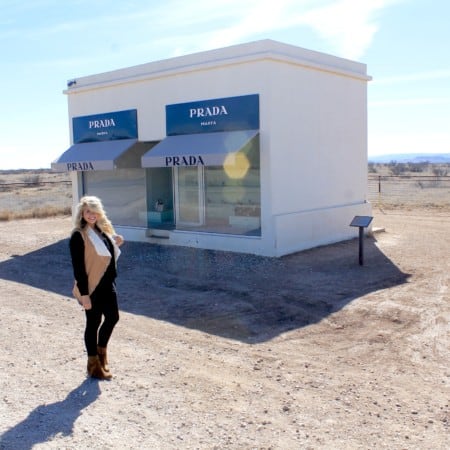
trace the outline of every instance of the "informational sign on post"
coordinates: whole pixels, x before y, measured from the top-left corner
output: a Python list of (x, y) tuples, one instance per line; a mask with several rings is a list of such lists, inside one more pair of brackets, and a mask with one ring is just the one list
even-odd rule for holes
[(358, 227), (359, 229), (359, 265), (364, 265), (364, 229), (369, 226), (373, 218), (372, 216), (355, 216), (349, 226)]

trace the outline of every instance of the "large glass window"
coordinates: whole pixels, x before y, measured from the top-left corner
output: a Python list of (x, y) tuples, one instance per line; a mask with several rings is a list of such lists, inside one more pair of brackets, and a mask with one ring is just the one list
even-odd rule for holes
[(219, 167), (210, 167), (205, 169), (205, 194), (206, 198), (205, 207), (205, 225), (211, 231), (213, 231), (236, 234), (249, 234), (260, 235), (260, 218), (261, 214), (260, 209), (260, 199), (259, 170), (255, 169), (248, 172), (245, 177), (237, 179), (231, 178), (223, 168)]
[(241, 235), (261, 235), (261, 210), (259, 148), (258, 141), (255, 139), (238, 153), (230, 154), (223, 166), (184, 168), (175, 169), (177, 173), (176, 180), (177, 189), (176, 193), (178, 206), (177, 211), (177, 230), (192, 230)]
[(172, 168), (168, 167), (163, 167), (159, 168), (152, 168), (146, 169), (147, 187), (146, 193), (148, 209), (148, 228), (170, 229), (174, 228), (173, 183), (172, 172)]
[(111, 171), (101, 171), (83, 172), (84, 192), (88, 195), (95, 195), (101, 198), (109, 217), (114, 225), (178, 230), (254, 236), (261, 236), (261, 204), (259, 142), (257, 137), (238, 152), (229, 154), (223, 166), (160, 168), (143, 169), (139, 168), (121, 168)]
[(200, 167), (180, 167), (175, 171), (177, 191), (176, 192), (176, 215), (178, 228), (185, 226), (202, 226), (204, 222), (203, 195), (203, 172)]
[(117, 169), (113, 171), (98, 171), (84, 172), (84, 192), (88, 195), (95, 195), (101, 199), (109, 218), (114, 225), (143, 227), (147, 226), (146, 184), (146, 174), (144, 169)]

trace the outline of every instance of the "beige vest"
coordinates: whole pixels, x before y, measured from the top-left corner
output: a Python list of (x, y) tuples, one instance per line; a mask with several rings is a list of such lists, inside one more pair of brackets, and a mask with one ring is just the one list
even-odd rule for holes
[[(93, 229), (89, 227), (86, 227), (82, 229), (76, 229), (73, 231), (79, 231), (84, 240), (85, 248), (85, 266), (88, 279), (88, 286), (89, 296), (93, 293), (106, 271), (111, 259), (111, 255), (109, 251), (106, 247), (103, 241)], [(108, 237), (113, 244), (115, 260), (116, 264), (120, 254), (120, 250), (115, 243), (114, 239), (108, 235)], [(72, 292), (75, 297), (80, 302), (81, 295), (75, 280), (74, 288)]]

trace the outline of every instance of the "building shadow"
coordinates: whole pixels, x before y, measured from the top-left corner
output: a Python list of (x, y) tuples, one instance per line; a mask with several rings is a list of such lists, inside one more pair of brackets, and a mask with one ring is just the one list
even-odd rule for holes
[(37, 444), (47, 442), (57, 435), (66, 436), (70, 436), (73, 432), (74, 423), (80, 415), (82, 411), (92, 403), (99, 397), (100, 393), (99, 381), (88, 377), (82, 384), (68, 394), (64, 400), (50, 404), (39, 405), (22, 421), (5, 432), (0, 437), (0, 449), (5, 450), (27, 450), (32, 449)]
[[(236, 340), (249, 343), (263, 342), (288, 331), (315, 323), (344, 307), (348, 303), (371, 292), (405, 283), (409, 275), (402, 272), (377, 247), (375, 237), (366, 237), (364, 248), (364, 265), (360, 267), (358, 259), (358, 239), (325, 246), (278, 258), (264, 257), (246, 254), (181, 247), (164, 246), (139, 242), (127, 242), (123, 245), (119, 265), (118, 291), (121, 310)], [(25, 255), (14, 257), (0, 263), (0, 277), (57, 293), (70, 298), (73, 278), (67, 239)]]

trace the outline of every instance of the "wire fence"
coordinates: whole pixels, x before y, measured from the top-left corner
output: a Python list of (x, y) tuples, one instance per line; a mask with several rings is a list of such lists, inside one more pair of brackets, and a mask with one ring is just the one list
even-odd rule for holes
[(399, 207), (403, 206), (410, 207), (416, 206), (425, 207), (450, 207), (450, 176), (421, 176), (411, 175), (393, 176), (369, 175), (368, 180), (368, 199), (373, 205), (388, 207)]
[[(376, 207), (429, 207), (450, 208), (450, 176), (428, 176), (404, 175), (400, 176), (386, 175), (378, 175), (368, 174), (368, 194), (367, 199)], [(59, 212), (70, 212), (72, 203), (72, 188), (71, 181), (49, 181), (45, 182), (28, 182), (0, 183), (0, 221), (27, 212), (36, 217)]]

